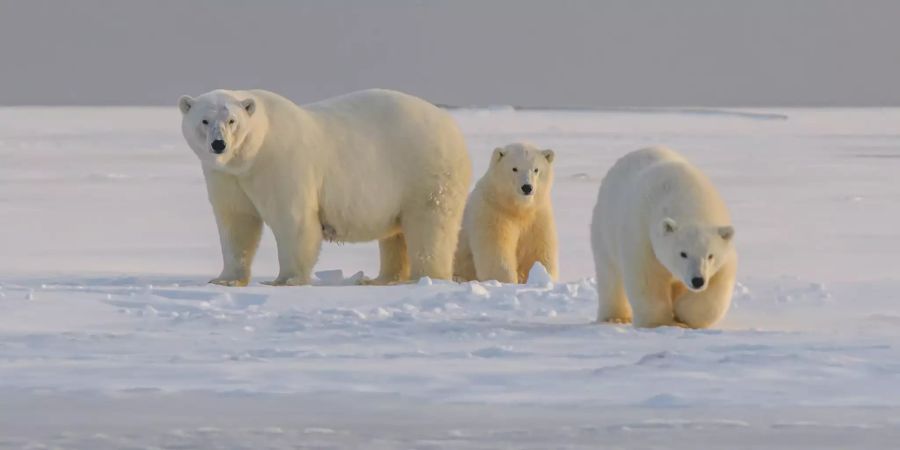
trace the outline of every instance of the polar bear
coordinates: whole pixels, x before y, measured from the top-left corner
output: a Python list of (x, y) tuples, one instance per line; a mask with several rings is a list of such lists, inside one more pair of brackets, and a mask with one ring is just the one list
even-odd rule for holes
[(553, 181), (554, 150), (542, 150), (526, 143), (515, 143), (494, 150), (489, 167), (470, 195), (466, 206), (454, 263), (454, 277), (458, 280), (495, 280), (508, 283), (526, 283), (529, 271), (536, 261), (542, 263), (553, 279), (557, 279), (558, 245), (550, 194)]
[(629, 153), (614, 164), (601, 183), (591, 226), (591, 236), (599, 298), (598, 321), (629, 322), (633, 319), (636, 326), (680, 325), (695, 328), (710, 327), (723, 316), (730, 304), (735, 279), (737, 256), (733, 243), (734, 230), (725, 204), (708, 178), (679, 154), (669, 148), (655, 147)]
[(302, 106), (269, 91), (257, 90), (244, 91), (216, 90), (194, 98), (184, 96), (179, 99), (184, 137), (201, 162), (209, 197), (218, 227), (224, 263), (223, 271), (211, 283), (232, 286), (245, 286), (251, 277), (251, 265), (264, 223), (270, 227), (276, 239), (280, 271), (272, 285), (308, 285), (323, 239), (346, 242), (379, 241), (381, 268), (375, 283), (384, 284), (426, 276), (448, 280), (452, 275), (452, 260), (471, 176), (471, 165), (464, 139), (455, 121), (444, 111), (421, 99), (394, 91), (374, 89), (361, 91)]

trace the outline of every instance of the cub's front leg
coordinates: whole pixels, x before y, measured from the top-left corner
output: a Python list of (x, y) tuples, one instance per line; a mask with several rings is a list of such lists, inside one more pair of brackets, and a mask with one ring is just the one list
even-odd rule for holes
[(519, 261), (518, 274), (520, 283), (526, 283), (530, 271), (535, 262), (540, 262), (554, 281), (558, 281), (558, 242), (552, 210), (548, 209), (539, 211), (529, 230), (520, 236), (518, 245)]
[(477, 279), (482, 281), (489, 280), (495, 280), (505, 283), (517, 283), (518, 279), (517, 254), (517, 244), (519, 237), (519, 231), (517, 227), (508, 221), (496, 217), (492, 220), (488, 220), (471, 231), (471, 248)]

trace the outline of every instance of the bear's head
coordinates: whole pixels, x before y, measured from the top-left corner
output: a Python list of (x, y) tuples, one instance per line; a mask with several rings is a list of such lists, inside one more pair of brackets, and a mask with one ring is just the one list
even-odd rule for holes
[(696, 223), (678, 223), (670, 218), (666, 218), (654, 226), (654, 230), (651, 234), (652, 248), (657, 259), (669, 272), (689, 289), (696, 292), (703, 291), (708, 285), (710, 280), (730, 257), (734, 250), (733, 245), (734, 228), (729, 225), (716, 226)]
[(555, 155), (553, 150), (543, 150), (527, 143), (514, 143), (494, 150), (489, 169), (489, 179), (493, 190), (504, 198), (518, 203), (529, 204), (534, 202), (536, 198), (543, 198), (549, 195), (553, 180), (552, 163)]
[(196, 97), (182, 96), (178, 103), (183, 116), (182, 125), (183, 134), (189, 145), (204, 165), (216, 169), (232, 173), (240, 173), (249, 168), (261, 145), (264, 129), (255, 99), (249, 97), (241, 98), (233, 91), (216, 90)]

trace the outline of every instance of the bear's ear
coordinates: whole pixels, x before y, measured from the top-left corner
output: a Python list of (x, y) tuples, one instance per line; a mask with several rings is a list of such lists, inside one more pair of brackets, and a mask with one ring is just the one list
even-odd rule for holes
[(500, 161), (505, 155), (505, 154), (502, 148), (498, 147), (494, 149), (492, 157), (492, 163), (494, 163)]
[(252, 116), (254, 114), (256, 107), (255, 99), (249, 98), (242, 101), (241, 100), (241, 105), (248, 114)]
[(735, 231), (734, 226), (723, 226), (718, 228), (718, 234), (726, 241), (730, 241), (734, 235)]
[(554, 151), (550, 149), (546, 149), (541, 152), (548, 162), (548, 163), (552, 163), (554, 159), (555, 155)]
[(178, 103), (179, 108), (182, 114), (187, 114), (193, 105), (194, 99), (188, 95), (184, 95), (179, 98)]
[(667, 217), (668, 218), (663, 219), (662, 224), (662, 229), (665, 235), (666, 234), (672, 233), (676, 231), (678, 227), (676, 222), (672, 219)]

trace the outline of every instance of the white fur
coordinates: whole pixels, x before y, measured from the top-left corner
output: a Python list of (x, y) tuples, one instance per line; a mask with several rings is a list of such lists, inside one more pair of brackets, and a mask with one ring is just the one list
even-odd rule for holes
[[(350, 242), (380, 240), (381, 272), (376, 282), (387, 283), (425, 276), (448, 279), (452, 276), (452, 260), (471, 175), (471, 166), (464, 139), (454, 120), (445, 112), (423, 100), (402, 93), (385, 90), (365, 90), (300, 107), (275, 93), (260, 90), (246, 91), (215, 90), (195, 98), (183, 97), (178, 102), (183, 115), (183, 135), (201, 162), (220, 235), (224, 262), (222, 274), (211, 282), (228, 285), (247, 285), (263, 222), (272, 229), (277, 242), (280, 271), (273, 285), (307, 285), (323, 239)], [(223, 154), (213, 154), (211, 144), (220, 139), (228, 144)]]
[[(684, 325), (695, 328), (710, 327), (720, 319), (729, 307), (735, 279), (737, 258), (732, 239), (734, 232), (726, 206), (709, 179), (680, 155), (670, 149), (659, 147), (635, 151), (623, 157), (611, 168), (602, 182), (593, 215), (591, 234), (599, 297), (598, 321), (629, 322), (633, 319), (636, 326)], [(704, 283), (698, 290), (691, 286), (692, 278), (702, 278)]]
[[(467, 203), (454, 264), (454, 277), (460, 280), (496, 280), (509, 283), (526, 283), (529, 271), (536, 261), (542, 263), (555, 281), (558, 275), (558, 245), (550, 194), (553, 181), (552, 163), (554, 156), (553, 150), (541, 150), (529, 144), (516, 143), (495, 149), (487, 172), (478, 182)], [(528, 196), (521, 190), (525, 184), (532, 186), (533, 192)]]

